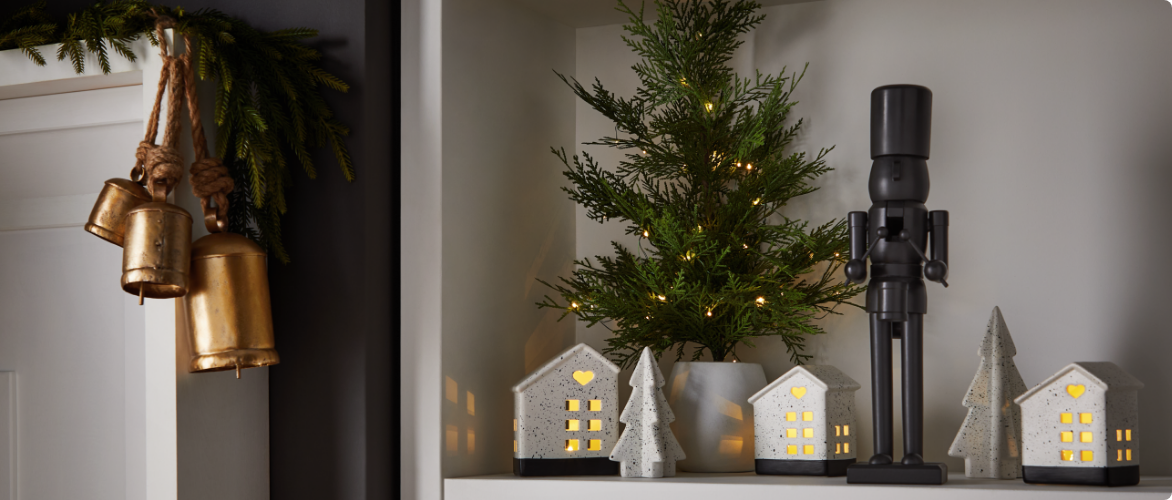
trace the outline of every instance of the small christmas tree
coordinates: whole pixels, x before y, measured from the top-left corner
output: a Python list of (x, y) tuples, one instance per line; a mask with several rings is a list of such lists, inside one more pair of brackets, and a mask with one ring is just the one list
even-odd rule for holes
[(1021, 409), (1013, 400), (1026, 392), (1027, 388), (1012, 359), (1016, 354), (1016, 349), (999, 308), (995, 307), (989, 321), (986, 334), (979, 350), (981, 364), (962, 404), (970, 410), (950, 449), (948, 455), (966, 459), (966, 477), (1012, 479), (1021, 478)]
[(621, 462), (621, 477), (675, 477), (675, 462), (685, 458), (685, 454), (675, 438), (669, 425), (675, 418), (661, 390), (665, 380), (650, 348), (644, 348), (629, 384), (635, 388), (619, 420), (626, 426), (610, 456), (610, 460)]
[(799, 132), (803, 121), (790, 122), (791, 94), (802, 75), (762, 75), (741, 79), (726, 64), (742, 42), (737, 37), (755, 28), (765, 17), (754, 12), (761, 6), (752, 1), (656, 1), (658, 18), (652, 26), (620, 0), (618, 9), (629, 15), (625, 43), (644, 58), (633, 68), (642, 82), (634, 97), (621, 99), (596, 80), (589, 91), (574, 78), (561, 77), (583, 101), (615, 123), (616, 134), (591, 143), (630, 151), (614, 173), (600, 167), (589, 154), (568, 158), (564, 150), (553, 150), (566, 167), (570, 198), (585, 207), (590, 218), (600, 223), (614, 218), (626, 222), (626, 232), (641, 237), (638, 252), (614, 242), (615, 255), (575, 261), (578, 269), (555, 288), (563, 301), (547, 297), (538, 306), (560, 308), (593, 325), (600, 322), (615, 333), (605, 351), (622, 366), (629, 366), (645, 345), (660, 353), (673, 348), (681, 359), (689, 342), (693, 361), (708, 352), (716, 362), (735, 358), (738, 345), (752, 346), (753, 337), (774, 335), (782, 337), (794, 363), (803, 361), (804, 336), (824, 333), (814, 322), (863, 289), (834, 278), (847, 253), (846, 221), (838, 219), (810, 229), (807, 222), (786, 217), (779, 212), (790, 200), (817, 190), (810, 182), (830, 170), (824, 160), (829, 148), (812, 157), (786, 151)]

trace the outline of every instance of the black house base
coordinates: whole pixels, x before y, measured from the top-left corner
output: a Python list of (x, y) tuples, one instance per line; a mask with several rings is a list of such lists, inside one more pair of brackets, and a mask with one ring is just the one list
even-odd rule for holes
[(1023, 479), (1025, 483), (1040, 484), (1060, 484), (1110, 486), (1130, 486), (1138, 484), (1140, 479), (1139, 465), (1132, 466), (1092, 468), (1088, 467), (1057, 467), (1035, 466), (1023, 466)]
[(927, 463), (920, 465), (905, 465), (897, 463), (885, 465), (872, 465), (868, 463), (860, 463), (847, 466), (847, 484), (912, 484), (939, 485), (947, 483), (947, 466), (942, 463)]
[(844, 476), (849, 465), (857, 461), (853, 459), (827, 460), (795, 460), (773, 459), (755, 459), (755, 470), (757, 475), (798, 475), (821, 476)]
[(595, 475), (617, 475), (620, 471), (620, 462), (611, 461), (608, 457), (593, 457), (589, 458), (553, 459), (513, 459), (513, 473), (517, 476), (572, 476)]

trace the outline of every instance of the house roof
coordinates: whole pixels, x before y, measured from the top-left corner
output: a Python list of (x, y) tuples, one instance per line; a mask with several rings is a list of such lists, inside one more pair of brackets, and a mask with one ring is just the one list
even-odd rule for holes
[(513, 392), (520, 393), (571, 359), (579, 355), (583, 355), (592, 357), (601, 363), (609, 370), (616, 375), (621, 369), (597, 351), (590, 347), (583, 342), (564, 351), (528, 376), (512, 388)]
[(1068, 365), (1036, 386), (1015, 399), (1015, 403), (1021, 404), (1050, 385), (1063, 376), (1073, 370), (1081, 373), (1104, 391), (1127, 389), (1133, 390), (1142, 388), (1143, 384), (1114, 363), (1108, 362), (1076, 362)]
[(861, 386), (855, 381), (835, 367), (828, 365), (798, 365), (766, 386), (748, 399), (749, 404), (753, 404), (758, 400), (799, 373), (804, 374), (823, 390), (832, 391), (858, 390)]

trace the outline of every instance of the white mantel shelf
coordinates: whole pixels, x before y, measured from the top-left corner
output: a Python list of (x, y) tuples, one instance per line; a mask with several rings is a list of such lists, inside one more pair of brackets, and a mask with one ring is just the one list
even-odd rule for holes
[(445, 500), (634, 500), (662, 499), (679, 500), (776, 500), (780, 498), (822, 500), (852, 499), (885, 500), (989, 499), (1006, 500), (1022, 499), (1037, 500), (1141, 499), (1164, 500), (1172, 497), (1172, 477), (1144, 477), (1138, 486), (1117, 488), (1025, 484), (1021, 480), (1009, 481), (968, 479), (961, 473), (950, 474), (948, 484), (936, 486), (848, 485), (845, 478), (766, 476), (751, 474), (703, 474), (681, 473), (677, 477), (660, 479), (621, 478), (616, 476), (531, 478), (520, 478), (507, 474), (446, 479), (444, 483)]

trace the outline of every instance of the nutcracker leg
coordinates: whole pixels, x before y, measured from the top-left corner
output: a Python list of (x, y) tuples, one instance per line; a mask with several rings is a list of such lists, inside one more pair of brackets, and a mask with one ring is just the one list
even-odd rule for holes
[(908, 317), (908, 321), (904, 323), (902, 343), (902, 373), (904, 457), (901, 462), (905, 465), (919, 465), (924, 463), (922, 455), (923, 451), (923, 314), (911, 313)]
[(874, 454), (868, 462), (874, 465), (892, 464), (893, 448), (893, 415), (892, 378), (892, 340), (891, 323), (879, 319), (873, 312), (870, 316), (871, 337), (872, 393), (873, 427), (874, 431)]

